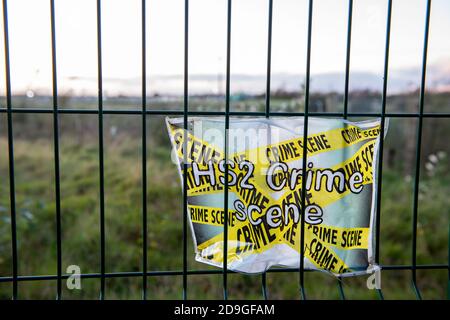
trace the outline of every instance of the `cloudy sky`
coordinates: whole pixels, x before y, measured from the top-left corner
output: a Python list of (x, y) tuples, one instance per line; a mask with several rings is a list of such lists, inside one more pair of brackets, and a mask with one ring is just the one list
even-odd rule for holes
[[(51, 60), (50, 15), (49, 0), (8, 0), (12, 85), (13, 93), (22, 93), (28, 90), (46, 93), (51, 87)], [(95, 94), (97, 65), (96, 44), (96, 0), (56, 0), (57, 56), (58, 77), (61, 92), (72, 90), (80, 94)], [(139, 79), (141, 72), (141, 0), (103, 0), (102, 5), (103, 66), (106, 91), (118, 93), (139, 92)], [(183, 71), (184, 0), (147, 0), (147, 50), (149, 91), (164, 90), (171, 91), (170, 86), (178, 87), (174, 81), (162, 81), (160, 76), (181, 75)], [(190, 73), (214, 75), (225, 74), (227, 0), (190, 0)], [(266, 66), (268, 0), (234, 0), (232, 15), (232, 75), (265, 75)], [(306, 54), (307, 0), (274, 0), (272, 73), (304, 74)], [(312, 75), (344, 72), (345, 62), (347, 15), (347, 1), (325, 0), (316, 0), (314, 7), (312, 61)], [(381, 76), (383, 67), (387, 0), (354, 0), (354, 13), (351, 64), (351, 72), (369, 72)], [(418, 70), (421, 61), (426, 0), (393, 0), (390, 68), (394, 70)], [(429, 65), (450, 66), (450, 0), (433, 0), (430, 32)], [(1, 33), (0, 58), (4, 60), (3, 33)], [(0, 89), (4, 92), (4, 76), (0, 80)], [(4, 75), (4, 66), (1, 62), (0, 71)], [(412, 77), (420, 76), (413, 72)]]

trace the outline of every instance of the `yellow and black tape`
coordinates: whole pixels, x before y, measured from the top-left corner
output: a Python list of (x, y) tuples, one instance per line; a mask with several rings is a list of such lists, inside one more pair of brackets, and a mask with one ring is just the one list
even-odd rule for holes
[[(186, 156), (188, 162), (195, 162), (200, 170), (206, 170), (210, 162), (215, 168), (215, 185), (212, 185), (208, 176), (201, 176), (197, 184), (195, 180), (192, 167), (188, 167), (187, 174), (188, 195), (199, 195), (214, 190), (217, 192), (224, 190), (219, 186), (221, 173), (217, 168), (219, 161), (224, 159), (224, 152), (219, 148), (210, 144), (187, 132), (187, 147)], [(303, 154), (303, 137), (293, 139), (284, 141), (266, 146), (248, 150), (230, 155), (229, 159), (234, 160), (236, 164), (248, 159), (254, 166), (253, 172), (258, 174), (253, 178), (258, 182), (263, 178), (268, 168), (272, 162), (290, 162), (301, 159)], [(379, 126), (372, 128), (363, 130), (355, 126), (347, 126), (349, 127), (330, 130), (325, 132), (312, 135), (307, 139), (308, 157), (321, 153), (341, 149), (366, 140), (373, 141), (379, 134)], [(186, 134), (184, 130), (170, 125), (172, 135), (174, 144), (179, 160), (183, 162), (184, 156), (184, 138)], [(247, 167), (240, 168), (237, 164), (228, 168), (236, 174), (238, 182), (246, 176), (249, 172)], [(273, 150), (280, 150), (276, 152)]]
[[(252, 160), (254, 155), (261, 152), (265, 153), (269, 162), (256, 162), (255, 169), (256, 175), (252, 175), (249, 181), (254, 186), (252, 190), (240, 188), (238, 183), (229, 186), (229, 191), (235, 193), (245, 206), (256, 204), (263, 209), (275, 205), (282, 207), (289, 204), (294, 204), (301, 208), (301, 174), (298, 178), (292, 191), (288, 184), (281, 190), (284, 194), (280, 198), (274, 199), (271, 191), (261, 179), (267, 179), (265, 173), (271, 162), (289, 162), (301, 159), (303, 151), (303, 137), (293, 139), (231, 155), (229, 159), (236, 160), (235, 164), (244, 160)], [(257, 216), (262, 222), (256, 225), (247, 220), (242, 221), (238, 219), (236, 210), (228, 209), (228, 262), (230, 263), (250, 254), (263, 252), (279, 244), (285, 244), (300, 253), (300, 224), (292, 219), (276, 228), (269, 227), (263, 214)], [(308, 157), (320, 153), (344, 148), (362, 141), (367, 141), (353, 156), (330, 169), (342, 171), (346, 181), (356, 171), (362, 175), (361, 185), (373, 183), (372, 165), (375, 140), (379, 134), (379, 126), (364, 131), (355, 126), (348, 126), (343, 129), (335, 129), (308, 137), (307, 141)], [(320, 269), (325, 269), (335, 273), (347, 272), (348, 268), (342, 259), (334, 252), (333, 248), (343, 250), (368, 249), (369, 228), (346, 228), (331, 226), (305, 224), (305, 257)], [(223, 192), (224, 186), (218, 182), (223, 177), (217, 167), (224, 156), (222, 150), (201, 140), (188, 132), (186, 155), (189, 161), (195, 162), (204, 170), (210, 161), (214, 167), (215, 184), (206, 176), (200, 177), (200, 184), (195, 183), (191, 166), (186, 173), (188, 182), (188, 196), (194, 196)], [(316, 204), (323, 207), (341, 199), (350, 193), (347, 185), (342, 188), (333, 188), (328, 192), (323, 192), (326, 181), (313, 179), (314, 182), (307, 191), (307, 204)], [(187, 205), (192, 223), (223, 227), (225, 214), (223, 209), (196, 205)], [(203, 258), (220, 264), (223, 260), (223, 232), (199, 244), (197, 248)], [(170, 125), (174, 146), (180, 161), (184, 156), (184, 130)], [(241, 179), (248, 173), (235, 165), (229, 167), (236, 175), (237, 179)], [(310, 170), (313, 175), (321, 171), (319, 167)]]

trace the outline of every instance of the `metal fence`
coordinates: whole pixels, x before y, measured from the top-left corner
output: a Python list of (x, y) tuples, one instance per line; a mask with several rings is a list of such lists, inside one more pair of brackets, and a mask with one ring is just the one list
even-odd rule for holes
[[(309, 116), (322, 117), (374, 117), (381, 118), (381, 136), (385, 135), (384, 119), (389, 118), (418, 118), (417, 135), (417, 148), (415, 162), (414, 191), (412, 217), (412, 259), (410, 265), (384, 265), (380, 259), (380, 220), (384, 214), (380, 211), (383, 164), (383, 139), (380, 145), (380, 158), (378, 163), (379, 177), (377, 184), (377, 196), (376, 245), (375, 258), (383, 270), (404, 270), (411, 273), (412, 288), (417, 298), (421, 300), (421, 293), (417, 284), (416, 272), (420, 269), (437, 270), (448, 270), (450, 280), (450, 271), (449, 264), (438, 264), (418, 265), (417, 260), (417, 231), (422, 130), (424, 118), (450, 118), (450, 113), (426, 113), (424, 109), (425, 85), (431, 0), (427, 0), (420, 87), (419, 113), (387, 113), (386, 109), (392, 6), (393, 0), (388, 0), (387, 11), (381, 113), (348, 113), (350, 59), (352, 27), (353, 0), (348, 0), (344, 105), (344, 113), (320, 112), (309, 112), (310, 92), (310, 69), (313, 11), (313, 0), (308, 0), (307, 46), (304, 112), (272, 112), (270, 107), (273, 0), (268, 0), (268, 30), (266, 95), (264, 112), (230, 112), (230, 59), (232, 16), (231, 12), (232, 0), (228, 0), (227, 14), (225, 111), (189, 111), (189, 68), (188, 59), (189, 37), (189, 0), (185, 0), (184, 31), (184, 109), (179, 111), (157, 110), (147, 110), (146, 63), (146, 0), (142, 0), (141, 8), (142, 14), (141, 36), (142, 34), (142, 103), (140, 111), (109, 109), (103, 109), (102, 68), (102, 20), (101, 0), (97, 0), (97, 20), (98, 106), (97, 110), (77, 109), (60, 109), (58, 105), (58, 89), (55, 26), (55, 11), (54, 0), (49, 0), (51, 25), (53, 109), (28, 109), (14, 108), (12, 103), (7, 0), (3, 0), (3, 11), (6, 90), (6, 108), (0, 108), (0, 113), (6, 113), (9, 157), (10, 210), (11, 224), (12, 277), (0, 277), (0, 282), (12, 282), (12, 299), (18, 299), (18, 282), (42, 280), (57, 282), (56, 299), (62, 299), (62, 282), (70, 276), (62, 272), (61, 207), (59, 144), (59, 114), (98, 114), (100, 209), (99, 213), (100, 227), (100, 269), (98, 273), (81, 274), (81, 278), (94, 278), (100, 281), (100, 299), (105, 299), (105, 279), (119, 277), (142, 277), (142, 298), (147, 299), (147, 278), (157, 276), (182, 276), (182, 291), (184, 300), (188, 298), (187, 277), (204, 274), (223, 274), (223, 298), (228, 299), (228, 276), (231, 271), (227, 270), (227, 255), (224, 255), (224, 270), (187, 270), (187, 180), (185, 175), (183, 181), (183, 269), (174, 271), (148, 271), (147, 206), (147, 144), (146, 137), (148, 117), (158, 115), (182, 115), (184, 119), (184, 126), (187, 130), (188, 117), (192, 115), (209, 115), (224, 116), (226, 129), (228, 129), (230, 116), (263, 116), (267, 117), (288, 116), (303, 116), (305, 120), (303, 139), (307, 139)], [(56, 212), (57, 275), (18, 275), (18, 266), (14, 158), (13, 117), (15, 113), (53, 114), (54, 160)], [(105, 273), (105, 203), (103, 118), (104, 114), (141, 114), (142, 127), (142, 271)], [(287, 268), (271, 269), (266, 272), (288, 272), (299, 274), (299, 294), (302, 299), (307, 299), (304, 283), (306, 270), (302, 259), (304, 251), (304, 218), (301, 214), (301, 255), (299, 268)], [(224, 253), (227, 252), (228, 215), (224, 214)], [(228, 213), (228, 180), (225, 178), (224, 211)], [(262, 296), (267, 299), (266, 273), (261, 276)], [(345, 300), (345, 293), (341, 281), (336, 281), (341, 298)], [(303, 167), (307, 162), (307, 148), (303, 148)], [(227, 154), (228, 140), (227, 134), (225, 140), (225, 154)], [(378, 297), (383, 300), (383, 291), (378, 289)], [(302, 192), (302, 203), (305, 203), (305, 194)], [(225, 176), (230, 168), (225, 165)]]

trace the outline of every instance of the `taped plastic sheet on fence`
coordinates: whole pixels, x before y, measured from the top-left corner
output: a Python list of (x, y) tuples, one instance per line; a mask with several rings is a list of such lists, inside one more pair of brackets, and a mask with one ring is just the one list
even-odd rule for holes
[[(380, 135), (380, 120), (353, 122), (341, 119), (309, 118), (307, 139), (303, 139), (304, 117), (246, 119), (230, 117), (229, 129), (225, 138), (225, 119), (212, 117), (193, 117), (188, 119), (188, 129), (184, 131), (184, 118), (167, 118), (166, 122), (172, 146), (172, 160), (177, 164), (182, 186), (184, 174), (187, 182), (187, 211), (198, 261), (223, 268), (224, 254), (225, 211), (224, 201), (226, 165), (228, 168), (228, 195), (227, 266), (230, 270), (248, 273), (261, 273), (273, 266), (281, 266), (298, 268), (300, 263), (301, 226), (302, 214), (304, 221), (304, 268), (330, 272), (338, 276), (363, 274), (370, 267), (374, 267), (376, 204), (376, 173)], [(307, 155), (306, 168), (303, 168), (304, 147)], [(187, 169), (184, 173), (184, 162)]]

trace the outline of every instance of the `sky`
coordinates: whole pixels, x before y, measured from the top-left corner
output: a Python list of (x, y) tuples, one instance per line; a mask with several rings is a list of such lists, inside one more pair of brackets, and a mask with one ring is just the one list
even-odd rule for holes
[[(51, 55), (50, 8), (48, 0), (9, 0), (8, 7), (12, 89), (14, 94), (30, 91), (51, 93)], [(96, 0), (56, 0), (56, 34), (58, 85), (61, 93), (74, 91), (78, 94), (96, 94), (97, 61)], [(102, 0), (102, 28), (103, 76), (105, 80), (105, 91), (124, 94), (140, 91), (139, 81), (125, 83), (130, 79), (138, 80), (141, 74), (141, 0)], [(184, 54), (184, 0), (147, 0), (147, 69), (150, 95), (154, 90), (171, 91), (169, 86), (179, 86), (173, 81), (162, 81), (162, 76), (182, 75)], [(226, 32), (227, 0), (191, 0), (189, 16), (189, 74), (224, 75), (226, 58)], [(231, 56), (231, 75), (264, 75), (266, 71), (267, 53), (268, 0), (234, 0), (232, 12)], [(284, 73), (301, 75), (305, 73), (308, 0), (274, 0), (273, 16), (272, 74)], [(345, 68), (346, 39), (348, 4), (347, 0), (315, 0), (313, 17), (311, 75), (327, 73), (343, 73)], [(351, 72), (370, 72), (382, 76), (384, 57), (387, 0), (354, 0), (351, 57)], [(426, 0), (393, 0), (390, 62), (390, 69), (413, 69), (421, 65)], [(430, 65), (450, 65), (450, 0), (433, 0), (432, 6), (428, 60)], [(4, 74), (3, 32), (0, 37), (0, 73)], [(4, 91), (5, 85), (3, 76), (0, 80), (0, 90)]]

